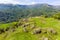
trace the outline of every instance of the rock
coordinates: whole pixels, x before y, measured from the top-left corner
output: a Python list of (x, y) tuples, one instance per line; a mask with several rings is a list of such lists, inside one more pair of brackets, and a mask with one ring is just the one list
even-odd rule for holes
[(57, 34), (57, 30), (56, 32), (53, 28), (49, 28), (48, 32), (49, 31), (51, 33), (56, 35)]
[(16, 29), (16, 27), (9, 27), (9, 30), (10, 32), (14, 32)]
[(25, 27), (26, 27), (30, 25), (31, 24), (27, 23), (22, 26)]
[(8, 27), (4, 30), (7, 31), (8, 31), (10, 27)]
[(48, 18), (47, 14), (46, 16), (45, 14), (45, 18)]
[(43, 40), (50, 40), (46, 37), (45, 37), (43, 38), (41, 39)]
[(13, 25), (18, 28), (18, 24)]
[(25, 28), (23, 28), (24, 33), (25, 32), (27, 32), (29, 31)]
[(17, 29), (14, 27), (11, 28), (12, 32), (13, 32)]
[(4, 29), (0, 29), (0, 34), (4, 33), (5, 32)]
[(58, 33), (54, 30), (51, 30), (51, 33), (56, 35)]
[(47, 28), (42, 28), (42, 33), (47, 34)]
[(22, 20), (24, 22), (28, 22), (28, 19), (26, 18)]
[(33, 32), (32, 34), (40, 34), (42, 32), (41, 28), (36, 28)]
[(16, 23), (14, 26), (17, 28), (23, 24), (24, 23), (18, 22), (20, 23)]
[(35, 27), (34, 23), (32, 26), (31, 24), (31, 29), (34, 29)]
[(42, 32), (45, 34), (47, 34), (47, 31)]
[(12, 29), (12, 32), (16, 31), (14, 30), (16, 29)]

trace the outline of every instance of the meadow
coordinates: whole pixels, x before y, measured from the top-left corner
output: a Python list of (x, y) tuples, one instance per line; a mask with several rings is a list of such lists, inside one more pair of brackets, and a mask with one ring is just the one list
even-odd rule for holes
[[(15, 31), (12, 31), (13, 29), (10, 29), (8, 31), (6, 31), (4, 33), (0, 34), (0, 40), (45, 40), (45, 39), (43, 39), (44, 37), (49, 39), (46, 39), (46, 40), (60, 40), (60, 20), (57, 19), (55, 19), (51, 17), (48, 17), (49, 18), (41, 17), (41, 16), (38, 16), (38, 17), (30, 17), (25, 20), (25, 21), (23, 21), (24, 19), (20, 19), (19, 22), (11, 22), (12, 23), (0, 24), (0, 28), (6, 29), (7, 27), (15, 27)], [(32, 34), (33, 33), (34, 29), (36, 29), (36, 28), (41, 28), (46, 30), (42, 30), (42, 32), (38, 34)], [(48, 31), (47, 29), (54, 29), (57, 32), (57, 34), (53, 34), (49, 32), (46, 33), (43, 32), (47, 30)], [(25, 25), (25, 24), (31, 24), (26, 26), (28, 32), (25, 32), (24, 29), (23, 25)], [(37, 27), (32, 29), (31, 28), (33, 25), (36, 25), (34, 27)], [(16, 27), (16, 23), (18, 27)], [(27, 20), (27, 21), (26, 21)], [(22, 24), (21, 23), (22, 23)], [(19, 24), (19, 25), (18, 25)], [(21, 25), (20, 24), (21, 24)]]

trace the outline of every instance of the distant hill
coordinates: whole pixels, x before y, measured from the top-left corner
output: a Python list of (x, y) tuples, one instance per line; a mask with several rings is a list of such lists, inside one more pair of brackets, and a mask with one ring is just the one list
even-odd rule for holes
[(28, 5), (23, 5), (15, 4), (17, 5), (9, 4), (0, 4), (0, 22), (6, 23), (7, 21), (7, 23), (10, 22), (16, 21), (20, 19), (20, 18), (24, 18), (34, 16), (46, 15), (50, 16), (60, 11), (59, 9), (58, 11), (59, 7), (57, 6), (55, 6), (47, 4), (40, 4)]

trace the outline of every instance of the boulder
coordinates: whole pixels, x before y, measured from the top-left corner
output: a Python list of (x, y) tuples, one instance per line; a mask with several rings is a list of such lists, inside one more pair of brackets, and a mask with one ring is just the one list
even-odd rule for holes
[(4, 33), (5, 32), (4, 29), (0, 29), (0, 34)]
[(11, 29), (13, 33), (16, 29), (16, 27), (13, 27)]
[(35, 27), (34, 23), (32, 26), (31, 24), (31, 29), (34, 29)]
[(25, 27), (26, 27), (30, 25), (31, 24), (27, 23), (22, 26)]
[(11, 28), (9, 27), (8, 27), (4, 30), (7, 31)]
[(45, 37), (43, 38), (41, 39), (43, 40), (50, 40), (46, 37)]
[(24, 33), (25, 32), (27, 32), (29, 31), (25, 28), (23, 28)]
[(24, 22), (28, 22), (28, 19), (26, 18), (22, 20)]
[(58, 33), (54, 30), (49, 31), (53, 34), (57, 34)]
[(47, 30), (51, 33), (56, 35), (57, 33), (57, 31), (52, 28), (50, 28)]
[(47, 28), (42, 28), (42, 33), (47, 34)]
[(38, 34), (42, 33), (42, 32), (41, 28), (36, 28), (33, 32), (32, 34)]
[(18, 24), (13, 25), (18, 28)]

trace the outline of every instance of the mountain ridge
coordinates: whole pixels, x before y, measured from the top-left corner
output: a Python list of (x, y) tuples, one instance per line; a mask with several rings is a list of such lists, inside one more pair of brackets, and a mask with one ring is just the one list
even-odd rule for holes
[[(19, 20), (21, 18), (31, 17), (34, 16), (46, 15), (50, 16), (48, 15), (52, 15), (59, 11), (60, 11), (59, 9), (58, 11), (59, 8), (56, 9), (55, 6), (47, 4), (40, 4), (28, 5), (24, 5), (16, 4), (18, 5), (8, 4), (0, 4), (0, 21), (4, 22), (10, 22)], [(2, 21), (2, 20), (3, 20), (4, 21)]]

